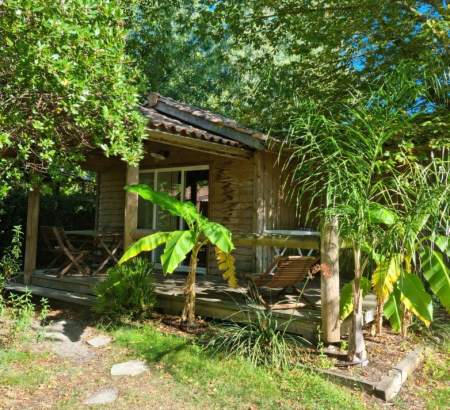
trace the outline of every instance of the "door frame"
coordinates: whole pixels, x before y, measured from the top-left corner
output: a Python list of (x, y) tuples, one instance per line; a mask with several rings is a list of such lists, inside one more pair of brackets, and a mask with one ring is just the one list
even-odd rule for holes
[[(144, 168), (139, 170), (139, 175), (154, 172), (153, 190), (158, 186), (158, 172), (172, 172), (176, 171), (181, 172), (181, 196), (180, 200), (184, 202), (185, 186), (185, 173), (188, 171), (210, 171), (210, 165), (198, 165), (194, 166), (176, 166), (161, 168)], [(157, 231), (156, 226), (157, 211), (156, 206), (153, 206), (152, 230), (156, 232)], [(175, 271), (180, 272), (188, 272), (190, 266), (182, 265)], [(156, 257), (155, 252), (152, 252), (152, 261), (156, 267), (161, 268), (161, 264), (155, 261)], [(201, 274), (207, 274), (207, 267), (198, 267), (197, 272)], [(178, 218), (180, 219), (178, 229), (182, 230), (184, 226), (184, 222), (182, 218)], [(210, 179), (208, 177), (208, 188), (210, 184)], [(208, 214), (210, 204), (208, 203)], [(209, 196), (207, 201), (209, 202)]]

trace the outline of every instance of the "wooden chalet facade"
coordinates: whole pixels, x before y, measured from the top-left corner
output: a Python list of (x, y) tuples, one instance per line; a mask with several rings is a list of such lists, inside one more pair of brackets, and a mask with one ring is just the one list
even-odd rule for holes
[[(148, 119), (148, 141), (145, 145), (145, 155), (138, 168), (128, 167), (120, 161), (91, 158), (87, 165), (98, 172), (98, 188), (96, 228), (100, 230), (109, 228), (124, 229), (126, 246), (142, 232), (179, 229), (181, 222), (136, 199), (134, 195), (125, 193), (124, 186), (128, 183), (146, 183), (158, 190), (165, 190), (183, 200), (192, 200), (211, 219), (228, 227), (236, 237), (252, 233), (260, 234), (269, 229), (298, 230), (295, 208), (283, 194), (281, 168), (276, 161), (278, 153), (268, 149), (265, 135), (240, 126), (235, 122), (218, 115), (183, 104), (152, 93), (146, 106), (142, 107), (142, 112)], [(238, 246), (234, 253), (238, 272), (253, 273), (262, 271), (270, 262), (273, 255), (257, 247)], [(217, 274), (217, 268), (214, 253), (212, 248), (202, 262), (202, 267), (208, 274)]]
[[(314, 311), (283, 313), (282, 318), (304, 335), (316, 333), (318, 319), (322, 321), (323, 341), (336, 342), (340, 337), (339, 306), (339, 276), (338, 261), (339, 247), (335, 226), (325, 225), (321, 239), (317, 233), (297, 235), (301, 223), (297, 218), (296, 208), (286, 195), (289, 190), (283, 188), (282, 166), (277, 162), (278, 148), (270, 149), (266, 135), (241, 126), (234, 121), (201, 109), (196, 108), (153, 93), (141, 109), (148, 122), (148, 139), (145, 144), (145, 155), (138, 166), (129, 166), (120, 160), (93, 153), (88, 156), (84, 167), (97, 173), (96, 219), (94, 228), (96, 232), (111, 230), (120, 231), (125, 248), (138, 238), (150, 232), (183, 229), (183, 221), (167, 214), (151, 204), (140, 201), (136, 194), (126, 192), (123, 187), (128, 184), (145, 183), (184, 200), (190, 200), (209, 218), (224, 225), (233, 232), (234, 252), (238, 276), (248, 273), (263, 273), (272, 262), (277, 248), (306, 249), (321, 255), (322, 262), (331, 266), (331, 276), (321, 279), (321, 287), (318, 291), (319, 303)], [(47, 281), (45, 286), (56, 289), (57, 278), (38, 278), (36, 274), (37, 245), (39, 240), (39, 187), (29, 193), (24, 271), (24, 281), (33, 288), (33, 280)], [(206, 309), (201, 315), (224, 318), (239, 311), (240, 306), (230, 302), (215, 302), (215, 297), (200, 299), (197, 307)], [(199, 257), (199, 273), (204, 273), (202, 285), (205, 289), (211, 288), (211, 283), (221, 280), (212, 248)], [(162, 280), (159, 295), (170, 311), (181, 300), (182, 288), (174, 282)], [(66, 281), (66, 286), (74, 285), (76, 289), (85, 285), (80, 279), (60, 278)], [(25, 291), (22, 284), (12, 284), (11, 290)], [(157, 249), (152, 256), (155, 262), (159, 261)], [(215, 303), (220, 305), (219, 311), (210, 307)], [(297, 316), (296, 323), (292, 322), (292, 314)], [(229, 295), (229, 289), (221, 293)], [(267, 231), (273, 232), (268, 239)], [(169, 289), (177, 289), (175, 293)]]

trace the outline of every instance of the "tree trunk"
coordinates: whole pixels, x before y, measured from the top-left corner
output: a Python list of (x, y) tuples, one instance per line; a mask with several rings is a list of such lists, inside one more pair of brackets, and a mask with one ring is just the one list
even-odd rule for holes
[(195, 285), (196, 279), (197, 259), (198, 255), (199, 247), (196, 246), (192, 251), (190, 262), (190, 270), (186, 280), (184, 292), (185, 298), (185, 304), (183, 310), (181, 319), (182, 325), (189, 327), (195, 322)]
[(376, 315), (376, 331), (377, 335), (381, 335), (382, 333), (383, 313), (384, 309), (384, 305), (383, 301), (377, 300)]
[(412, 315), (411, 312), (405, 309), (404, 310), (404, 311), (401, 324), (401, 335), (404, 337), (406, 337), (408, 333), (408, 328), (411, 322)]
[(366, 351), (363, 333), (363, 322), (362, 299), (362, 293), (360, 283), (362, 274), (361, 269), (361, 250), (359, 246), (355, 244), (353, 248), (355, 267), (355, 274), (353, 288), (353, 300), (354, 308), (352, 316), (352, 324), (349, 336), (349, 345), (348, 360), (354, 363), (367, 363), (367, 353)]
[(322, 228), (321, 239), (321, 264), (325, 264), (329, 270), (329, 275), (321, 274), (321, 299), (322, 303), (321, 310), (321, 327), (324, 343), (336, 343), (340, 341), (340, 320), (339, 313), (340, 301), (339, 278), (339, 249), (338, 222), (336, 216), (330, 220), (325, 221)]

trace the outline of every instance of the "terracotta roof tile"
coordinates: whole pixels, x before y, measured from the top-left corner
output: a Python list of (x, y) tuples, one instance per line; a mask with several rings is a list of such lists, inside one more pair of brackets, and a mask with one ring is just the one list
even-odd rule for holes
[(159, 101), (174, 110), (175, 113), (185, 113), (207, 121), (213, 124), (244, 134), (258, 141), (264, 141), (267, 139), (266, 135), (257, 131), (241, 126), (235, 121), (215, 113), (192, 106), (176, 101), (171, 98), (162, 96), (156, 93), (151, 93), (148, 98), (146, 106), (140, 107), (144, 115), (150, 119), (149, 127), (163, 131), (205, 140), (226, 145), (237, 147), (248, 148), (246, 145), (230, 137), (223, 135), (219, 135), (214, 132), (208, 127), (208, 131), (184, 121), (180, 119), (157, 110)]
[(213, 142), (235, 147), (244, 147), (241, 143), (237, 141), (219, 136), (201, 129), (192, 126), (184, 123), (176, 119), (160, 113), (153, 108), (141, 107), (141, 111), (143, 112), (144, 116), (150, 119), (148, 126), (150, 128), (162, 131), (181, 135)]

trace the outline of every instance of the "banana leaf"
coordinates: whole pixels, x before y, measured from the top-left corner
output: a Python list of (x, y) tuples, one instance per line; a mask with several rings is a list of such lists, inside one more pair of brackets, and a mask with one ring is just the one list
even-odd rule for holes
[(429, 326), (433, 318), (433, 307), (431, 297), (426, 291), (421, 280), (417, 275), (410, 273), (405, 273), (400, 278), (398, 282), (398, 287), (401, 293), (400, 299), (407, 309), (411, 311), (427, 326)]
[(423, 271), (423, 275), (429, 283), (431, 289), (448, 312), (450, 312), (450, 268), (447, 266), (441, 253), (429, 247), (425, 247), (421, 254), (421, 264)]
[(194, 233), (190, 231), (173, 231), (167, 239), (165, 248), (163, 253), (161, 256), (161, 261), (164, 273), (172, 273), (186, 257), (186, 256), (193, 248), (196, 242), (196, 239)]
[(395, 332), (400, 332), (403, 314), (400, 297), (401, 295), (399, 290), (396, 286), (391, 294), (390, 294), (388, 299), (384, 305), (383, 314), (389, 321), (392, 328)]
[(134, 243), (128, 248), (119, 261), (119, 264), (121, 264), (143, 252), (151, 251), (166, 242), (170, 235), (170, 232), (159, 232), (146, 236)]

